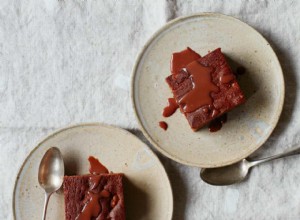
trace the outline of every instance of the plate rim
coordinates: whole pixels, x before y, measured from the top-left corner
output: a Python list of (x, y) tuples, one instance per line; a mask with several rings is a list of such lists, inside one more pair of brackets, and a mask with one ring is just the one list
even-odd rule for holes
[[(147, 41), (138, 54), (136, 58), (134, 66), (132, 70), (131, 81), (131, 97), (133, 109), (140, 128), (142, 132), (149, 142), (161, 153), (165, 156), (179, 163), (190, 166), (194, 167), (205, 168), (209, 168), (220, 167), (230, 165), (239, 161), (246, 158), (261, 147), (269, 138), (273, 132), (278, 122), (282, 112), (284, 103), (285, 95), (285, 83), (282, 68), (278, 58), (272, 46), (262, 34), (250, 25), (237, 18), (233, 16), (227, 15), (221, 13), (211, 12), (203, 12), (201, 13), (197, 13), (186, 16), (181, 16), (170, 21), (165, 24), (154, 33)], [(135, 98), (135, 81), (137, 74), (137, 70), (145, 52), (156, 38), (160, 36), (164, 31), (176, 24), (189, 19), (196, 18), (198, 17), (210, 17), (223, 18), (238, 22), (246, 26), (259, 35), (266, 44), (268, 44), (271, 50), (270, 52), (275, 56), (274, 60), (279, 67), (280, 75), (281, 87), (279, 105), (276, 112), (276, 116), (274, 121), (268, 134), (266, 134), (265, 139), (257, 144), (256, 147), (249, 151), (247, 151), (243, 158), (235, 159), (228, 162), (224, 162), (212, 165), (197, 162), (191, 162), (177, 157), (172, 154), (167, 152), (158, 144), (154, 141), (143, 124), (140, 118), (139, 114), (137, 110), (137, 106)]]
[(170, 216), (170, 220), (173, 218), (174, 210), (174, 202), (173, 189), (170, 180), (169, 176), (164, 166), (158, 157), (150, 147), (139, 138), (127, 130), (117, 126), (109, 124), (97, 122), (91, 123), (79, 123), (61, 128), (59, 128), (50, 133), (51, 134), (46, 135), (35, 144), (35, 146), (29, 153), (26, 157), (22, 164), (19, 168), (14, 183), (13, 194), (12, 203), (13, 219), (17, 220), (16, 219), (16, 208), (15, 204), (16, 200), (16, 193), (17, 185), (18, 181), (26, 163), (35, 151), (46, 141), (50, 139), (54, 136), (59, 134), (67, 130), (80, 127), (93, 126), (98, 126), (108, 128), (122, 132), (125, 134), (137, 139), (141, 142), (148, 148), (150, 153), (156, 158), (160, 166), (162, 167), (165, 174), (167, 178), (167, 184), (169, 185), (170, 193), (170, 199), (171, 201), (169, 205), (170, 210), (171, 214)]

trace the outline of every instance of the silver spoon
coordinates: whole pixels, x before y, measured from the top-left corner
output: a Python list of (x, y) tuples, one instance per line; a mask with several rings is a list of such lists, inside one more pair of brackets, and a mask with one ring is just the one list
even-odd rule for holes
[(229, 185), (240, 182), (246, 177), (251, 167), (255, 166), (268, 161), (294, 155), (300, 154), (300, 147), (296, 147), (298, 148), (293, 148), (284, 152), (280, 154), (261, 159), (253, 161), (250, 161), (246, 159), (241, 160), (241, 161), (234, 164), (223, 167), (217, 168), (209, 168), (201, 169), (200, 176), (202, 180), (209, 184), (214, 185)]
[(59, 149), (55, 147), (51, 147), (53, 148), (48, 149), (44, 156), (43, 157), (40, 163), (38, 175), (38, 180), (41, 187), (44, 188), (45, 192), (45, 201), (44, 205), (43, 218), (41, 219), (45, 220), (46, 218), (46, 212), (50, 196), (62, 186), (64, 174), (64, 165), (63, 158)]

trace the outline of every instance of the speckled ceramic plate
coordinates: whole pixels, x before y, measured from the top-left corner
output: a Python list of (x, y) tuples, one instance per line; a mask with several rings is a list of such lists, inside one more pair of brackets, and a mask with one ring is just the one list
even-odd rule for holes
[[(135, 112), (144, 134), (161, 153), (183, 164), (207, 168), (228, 165), (245, 158), (261, 146), (268, 138), (276, 125), (283, 107), (284, 93), (284, 81), (281, 67), (276, 55), (267, 41), (258, 32), (248, 25), (233, 17), (212, 13), (205, 13), (176, 19), (168, 23), (153, 36), (144, 47), (138, 58), (133, 72), (132, 87), (132, 96)], [(215, 133), (210, 133), (206, 127), (195, 133), (191, 130), (184, 116), (178, 111), (172, 116), (168, 118), (162, 118), (162, 110), (167, 104), (167, 98), (173, 96), (164, 79), (170, 74), (169, 64), (172, 53), (186, 49), (187, 45), (204, 56), (209, 51), (221, 47), (234, 70), (238, 66), (246, 67), (246, 73), (239, 78), (239, 83), (246, 96), (247, 100), (245, 104), (237, 108), (228, 114), (228, 120), (221, 130)], [(169, 124), (168, 130), (164, 131), (159, 127), (158, 122), (164, 120)]]
[[(30, 154), (25, 161), (18, 175), (15, 185), (13, 203), (13, 208), (15, 219), (40, 219), (42, 215), (44, 196), (43, 190), (39, 186), (37, 177), (39, 164), (43, 155), (50, 146), (57, 146), (61, 151), (64, 158), (66, 170), (66, 174), (83, 174), (87, 173), (89, 167), (87, 157), (92, 155), (100, 159), (111, 171), (124, 173), (126, 177), (125, 184), (125, 197), (126, 219), (130, 220), (143, 219), (147, 220), (151, 219), (164, 220), (172, 218), (173, 203), (172, 192), (168, 178), (163, 166), (158, 159), (143, 142), (130, 133), (119, 128), (98, 124), (86, 124), (67, 128), (59, 131), (51, 135), (41, 142)], [(49, 203), (47, 219), (64, 219), (64, 201), (63, 194), (56, 193), (51, 198)]]

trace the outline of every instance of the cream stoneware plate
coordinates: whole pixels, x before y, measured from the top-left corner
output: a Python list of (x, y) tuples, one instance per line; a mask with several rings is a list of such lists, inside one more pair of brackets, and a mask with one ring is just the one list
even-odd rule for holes
[[(283, 106), (284, 94), (284, 81), (281, 67), (276, 55), (267, 41), (258, 32), (248, 25), (233, 17), (212, 13), (205, 13), (186, 17), (179, 18), (168, 23), (153, 36), (144, 47), (137, 60), (133, 71), (132, 88), (132, 96), (135, 112), (144, 134), (159, 151), (170, 158), (184, 164), (206, 168), (228, 165), (247, 157), (264, 143), (270, 135), (278, 121)], [(170, 74), (170, 59), (173, 52), (184, 50), (186, 47), (190, 47), (202, 55), (217, 48), (221, 47), (234, 71), (239, 66), (246, 67), (246, 73), (238, 79), (247, 99), (246, 103), (229, 113), (227, 122), (220, 131), (211, 134), (206, 127), (195, 133), (191, 130), (184, 116), (178, 111), (172, 116), (168, 118), (162, 118), (162, 110), (167, 104), (167, 98), (173, 96), (164, 79)], [(166, 121), (169, 126), (167, 131), (162, 130), (158, 125), (158, 121)]]
[[(131, 220), (143, 219), (148, 220), (164, 220), (172, 218), (173, 204), (172, 192), (169, 180), (163, 166), (158, 159), (143, 142), (127, 131), (118, 128), (100, 124), (86, 124), (67, 128), (59, 131), (51, 135), (44, 140), (33, 150), (25, 161), (18, 175), (15, 185), (13, 203), (14, 219), (40, 219), (42, 216), (44, 197), (44, 193), (38, 182), (38, 169), (41, 158), (48, 148), (55, 146), (61, 150), (65, 161), (65, 167), (67, 175), (88, 173), (89, 164), (87, 158), (91, 155), (95, 156), (113, 172), (122, 172), (126, 175), (125, 184), (125, 197), (126, 219)], [(64, 202), (63, 193), (55, 193), (50, 199), (47, 215), (47, 219), (64, 219)]]

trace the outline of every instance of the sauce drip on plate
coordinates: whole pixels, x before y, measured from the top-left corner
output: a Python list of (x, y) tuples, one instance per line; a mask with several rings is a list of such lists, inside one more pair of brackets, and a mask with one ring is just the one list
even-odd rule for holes
[(200, 58), (201, 58), (201, 56), (190, 48), (188, 46), (187, 49), (180, 52), (173, 53), (171, 58), (170, 65), (171, 72), (172, 74), (176, 74), (184, 68), (190, 63)]
[(165, 117), (169, 117), (174, 114), (179, 107), (175, 99), (173, 98), (168, 98), (168, 106), (166, 106), (163, 110), (163, 116)]
[(161, 122), (160, 120), (159, 125), (162, 129), (167, 130), (168, 126), (168, 124), (166, 122), (162, 121)]
[(94, 175), (98, 175), (104, 173), (109, 173), (108, 169), (103, 165), (99, 162), (99, 160), (94, 157), (90, 156), (88, 159), (90, 163), (90, 165), (89, 172)]

